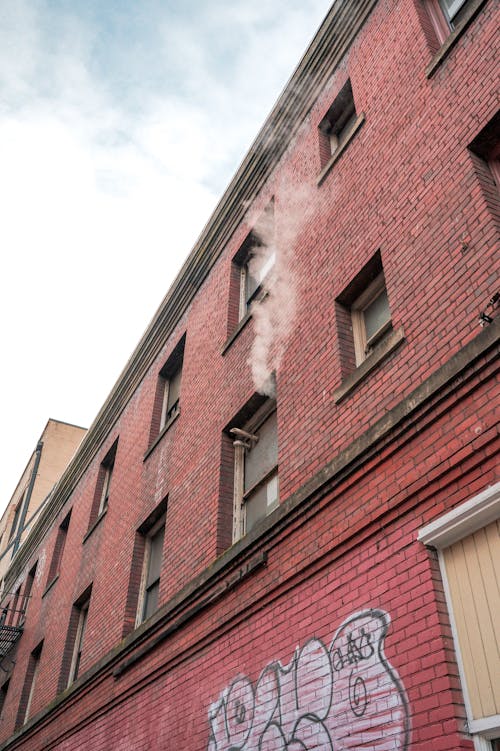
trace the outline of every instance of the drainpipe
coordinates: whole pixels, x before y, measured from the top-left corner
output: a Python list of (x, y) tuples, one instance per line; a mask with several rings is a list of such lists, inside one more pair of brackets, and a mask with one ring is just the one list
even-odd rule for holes
[(20, 518), (18, 524), (18, 530), (14, 542), (12, 554), (12, 558), (14, 557), (21, 543), (21, 536), (28, 511), (30, 501), (39, 466), (43, 447), (43, 442), (39, 441), (37, 445), (34, 466), (31, 475), (29, 485), (24, 500)]

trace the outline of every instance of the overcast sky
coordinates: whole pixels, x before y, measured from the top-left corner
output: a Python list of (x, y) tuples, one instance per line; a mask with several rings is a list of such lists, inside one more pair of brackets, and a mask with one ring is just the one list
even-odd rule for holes
[(2, 263), (0, 305), (2, 341), (0, 513), (4, 509), (49, 417), (89, 427), (252, 141), (330, 6), (330, 0), (87, 0), (0, 0), (0, 248)]

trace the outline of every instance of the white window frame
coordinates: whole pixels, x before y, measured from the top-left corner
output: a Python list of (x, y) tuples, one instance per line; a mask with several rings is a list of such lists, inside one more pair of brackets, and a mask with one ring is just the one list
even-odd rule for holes
[[(164, 382), (163, 387), (162, 407), (160, 421), (160, 433), (170, 425), (178, 415), (180, 412), (180, 380), (182, 379), (183, 357), (182, 358), (179, 365), (170, 375), (161, 376)], [(168, 405), (171, 387), (171, 382), (179, 375), (179, 395), (177, 401), (169, 408), (173, 412), (168, 416), (169, 409)]]
[(462, 8), (469, 0), (453, 0), (449, 9), (445, 0), (440, 0), (440, 6), (444, 15), (450, 26), (453, 26), (453, 22), (455, 18), (458, 14)]
[(369, 338), (367, 336), (365, 318), (365, 310), (383, 291), (387, 292), (384, 275), (382, 271), (363, 291), (356, 299), (351, 307), (351, 314), (353, 329), (353, 334), (355, 353), (356, 366), (359, 366), (369, 355), (373, 346), (392, 328), (392, 318), (389, 308), (389, 317), (377, 331)]
[[(245, 459), (246, 449), (244, 443), (236, 440), (234, 447), (234, 491), (233, 514), (233, 543), (245, 536), (247, 532), (246, 525), (246, 495), (248, 498), (249, 490), (245, 494), (244, 485)], [(246, 432), (258, 436), (259, 429), (264, 423), (277, 409), (276, 403), (270, 400), (264, 403), (243, 427)], [(275, 475), (279, 478), (279, 465), (277, 465), (259, 480), (258, 486)], [(279, 485), (278, 487), (278, 502), (269, 510), (270, 514), (279, 504)]]
[(67, 685), (69, 686), (78, 678), (78, 674), (81, 662), (81, 657), (87, 621), (90, 602), (90, 596), (78, 607), (79, 612), (77, 628), (74, 645), (68, 681)]
[(500, 738), (500, 714), (474, 721), (472, 713), (463, 660), (460, 647), (445, 565), (443, 551), (455, 543), (485, 527), (500, 517), (500, 481), (419, 530), (416, 538), (425, 545), (436, 548), (444, 587), (457, 658), (468, 722), (469, 731), (473, 737), (475, 751), (491, 751), (491, 740)]
[(30, 656), (35, 662), (32, 678), (27, 701), (26, 708), (24, 716), (24, 724), (28, 721), (31, 709), (31, 707), (34, 695), (37, 678), (39, 673), (41, 657), (43, 647), (36, 650), (36, 655), (32, 652)]
[[(144, 612), (146, 601), (146, 589), (151, 553), (151, 540), (162, 527), (166, 527), (166, 514), (165, 513), (148, 531), (143, 534), (145, 546), (142, 567), (141, 580), (139, 590), (138, 604), (136, 616), (136, 628), (146, 620)], [(161, 574), (159, 580), (161, 583)], [(163, 563), (163, 555), (162, 557), (162, 565)]]
[(114, 459), (113, 463), (109, 465), (104, 465), (104, 471), (103, 485), (98, 511), (98, 517), (107, 509), (109, 503), (109, 499), (110, 487), (113, 473), (114, 465)]
[[(274, 247), (269, 247), (267, 256), (262, 257), (263, 262), (259, 269), (257, 275), (251, 273), (249, 267), (252, 262), (254, 255), (251, 250), (243, 264), (240, 268), (240, 288), (239, 311), (239, 319), (242, 320), (249, 311), (254, 300), (258, 299), (261, 292), (263, 284), (272, 272), (276, 262), (276, 251)], [(247, 283), (250, 276), (257, 281), (257, 286), (251, 295), (247, 295)], [(261, 249), (264, 254), (264, 246), (255, 246)]]

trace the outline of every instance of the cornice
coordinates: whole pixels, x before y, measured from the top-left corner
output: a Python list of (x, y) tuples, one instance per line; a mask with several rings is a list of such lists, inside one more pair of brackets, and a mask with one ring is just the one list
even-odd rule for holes
[(249, 150), (148, 327), (55, 489), (53, 495), (26, 541), (18, 552), (11, 566), (8, 576), (9, 581), (15, 581), (36, 548), (44, 538), (58, 513), (69, 497), (151, 365), (184, 313), (245, 215), (248, 207), (259, 193), (315, 102), (322, 88), (344, 56), (378, 0), (345, 0), (334, 3)]

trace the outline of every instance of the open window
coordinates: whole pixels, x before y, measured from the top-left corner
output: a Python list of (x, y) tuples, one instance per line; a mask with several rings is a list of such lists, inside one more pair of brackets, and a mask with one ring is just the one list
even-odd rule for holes
[(392, 327), (390, 310), (384, 276), (382, 271), (366, 287), (352, 303), (351, 310), (354, 343), (356, 359), (356, 365), (360, 365), (373, 350), (376, 345)]
[(71, 660), (67, 685), (71, 685), (79, 676), (89, 609), (91, 593), (91, 588), (88, 588), (84, 594), (78, 600), (73, 607), (70, 623), (68, 638), (71, 648)]
[(118, 437), (107, 452), (100, 464), (94, 493), (89, 522), (89, 533), (106, 513), (109, 503), (115, 464), (118, 442)]
[(339, 337), (341, 341), (344, 376), (355, 367), (360, 366), (372, 353), (376, 347), (392, 329), (391, 315), (380, 253), (378, 251), (357, 275), (337, 299), (337, 315), (339, 326)]
[(21, 695), (15, 726), (18, 729), (27, 722), (32, 712), (32, 708), (38, 674), (39, 673), (40, 663), (43, 646), (43, 640), (32, 652), (29, 658), (25, 679)]
[(319, 124), (319, 141), (320, 161), (322, 169), (319, 179), (321, 181), (332, 165), (340, 156), (364, 121), (364, 115), (357, 114), (350, 80), (347, 80), (325, 115)]
[(165, 534), (167, 498), (165, 498), (137, 531), (128, 597), (128, 607), (135, 601), (136, 605), (135, 625), (137, 626), (155, 613), (159, 605), (159, 596), (163, 557)]
[(155, 397), (149, 443), (150, 447), (162, 433), (173, 423), (180, 413), (181, 385), (185, 343), (185, 334), (175, 347), (167, 361), (160, 371), (158, 378)]
[(274, 203), (272, 200), (262, 214), (232, 260), (229, 301), (228, 333), (229, 337), (241, 321), (242, 325), (249, 317), (252, 305), (264, 297), (272, 282), (272, 274), (276, 261), (275, 229), (274, 224)]
[(233, 542), (245, 535), (262, 519), (273, 511), (279, 504), (278, 449), (276, 403), (272, 400), (266, 400), (258, 410), (244, 422), (233, 426), (228, 430), (233, 440), (234, 454), (234, 496), (233, 519)]
[(71, 516), (71, 512), (70, 510), (61, 523), (58, 529), (49, 569), (46, 587), (47, 588), (52, 584), (59, 574), (62, 562)]

